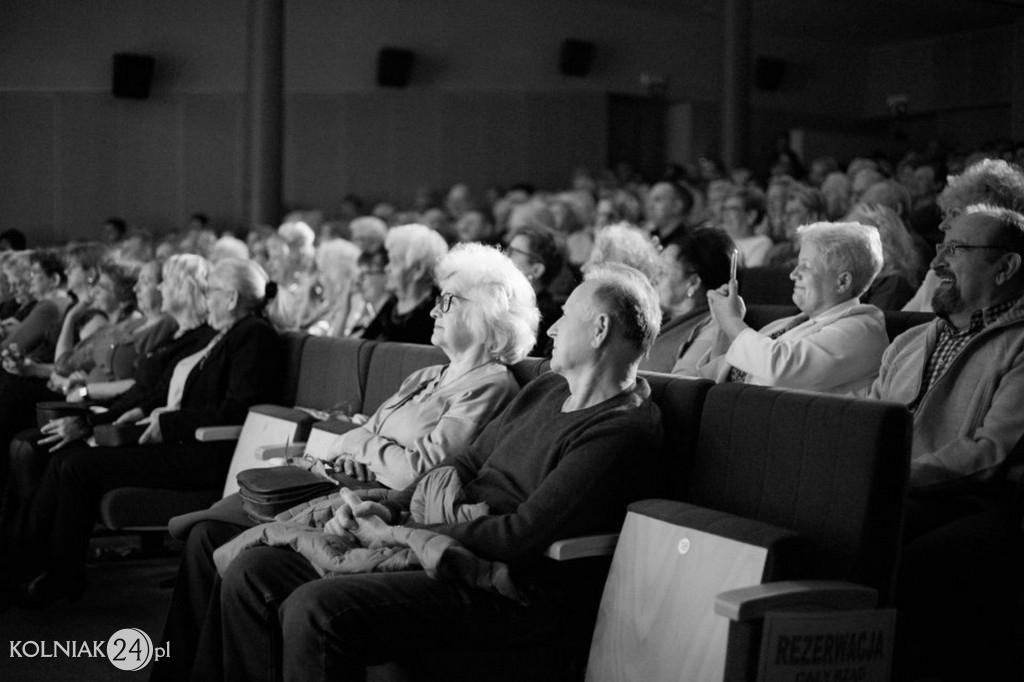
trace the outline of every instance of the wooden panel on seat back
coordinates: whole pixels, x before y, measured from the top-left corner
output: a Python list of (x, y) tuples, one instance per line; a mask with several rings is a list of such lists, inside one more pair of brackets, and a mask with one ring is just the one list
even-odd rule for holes
[(909, 469), (911, 418), (906, 407), (892, 403), (727, 383), (712, 388), (706, 398), (699, 439), (685, 501), (793, 530), (815, 544), (816, 565), (803, 578), (831, 578), (848, 580), (878, 589), (882, 605), (889, 602), (897, 560)]
[(359, 339), (322, 337), (311, 337), (304, 345), (294, 406), (321, 410), (342, 410), (351, 413), (362, 412), (363, 390), (371, 356), (375, 343)]
[(653, 400), (660, 407), (665, 436), (664, 455), (662, 459), (663, 475), (657, 495), (677, 500), (682, 499), (694, 452), (697, 446), (703, 408), (706, 395), (714, 384), (710, 380), (685, 378), (663, 373), (639, 372), (651, 386)]
[(433, 346), (385, 342), (375, 344), (369, 364), (362, 404), (362, 413), (370, 415), (390, 396), (395, 393), (405, 379), (413, 372), (428, 366), (449, 363), (448, 357), (439, 349)]

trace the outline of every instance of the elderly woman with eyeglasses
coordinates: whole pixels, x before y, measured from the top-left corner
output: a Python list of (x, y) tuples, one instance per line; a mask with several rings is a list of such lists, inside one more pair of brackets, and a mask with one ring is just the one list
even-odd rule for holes
[[(440, 461), (466, 452), (474, 438), (513, 398), (518, 388), (508, 366), (524, 358), (534, 343), (539, 316), (532, 287), (512, 261), (493, 248), (478, 244), (458, 245), (438, 262), (435, 273), (440, 293), (432, 301), (433, 330), (429, 341), (444, 351), (450, 362), (414, 372), (370, 418), (356, 417), (357, 427), (339, 436), (331, 451), (341, 482), (351, 488), (376, 487), (403, 488)], [(178, 532), (187, 533), (186, 547), (163, 637), (177, 646), (175, 659), (161, 662), (155, 669), (152, 680), (187, 679), (213, 581), (212, 550), (255, 523), (243, 514), (237, 495), (225, 499), (203, 514), (182, 516)]]
[(816, 223), (799, 229), (800, 249), (798, 263), (789, 276), (794, 283), (793, 300), (802, 313), (773, 322), (757, 331), (743, 323), (745, 308), (734, 281), (707, 294), (711, 311), (727, 343), (724, 348), (714, 349), (697, 365), (699, 375), (718, 380), (841, 394), (865, 394), (879, 370), (882, 354), (888, 344), (884, 316), (877, 307), (860, 303), (859, 298), (868, 288), (883, 266), (882, 245), (877, 229), (856, 223)]
[(54, 453), (36, 497), (29, 528), (21, 535), (18, 550), (5, 552), (5, 561), (16, 564), (8, 570), (27, 582), (22, 584), (18, 598), (26, 605), (42, 606), (79, 595), (85, 588), (84, 559), (88, 542), (98, 511), (100, 498), (110, 489), (134, 486), (182, 490), (199, 490), (222, 487), (235, 445), (231, 442), (197, 443), (195, 433), (198, 427), (225, 424), (241, 424), (252, 404), (278, 402), (283, 381), (283, 350), (280, 338), (263, 313), (268, 297), (268, 277), (254, 262), (228, 258), (217, 263), (210, 272), (206, 289), (207, 321), (216, 333), (207, 345), (165, 370), (158, 389), (140, 408), (123, 413), (118, 423), (131, 423), (144, 413), (150, 415), (137, 424), (145, 428), (136, 445), (116, 447), (77, 447)]

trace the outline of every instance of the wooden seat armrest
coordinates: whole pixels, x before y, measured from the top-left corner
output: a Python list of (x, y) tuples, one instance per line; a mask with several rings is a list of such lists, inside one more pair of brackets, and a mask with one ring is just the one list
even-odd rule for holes
[(550, 545), (545, 552), (545, 556), (556, 561), (565, 561), (575, 559), (611, 555), (614, 551), (619, 536), (616, 532), (608, 534), (597, 534), (559, 540)]
[(296, 442), (288, 445), (270, 446), (261, 446), (256, 448), (255, 455), (255, 459), (264, 461), (275, 458), (281, 458), (286, 459), (296, 457), (300, 457), (305, 453), (306, 442)]
[(716, 596), (715, 613), (739, 622), (763, 618), (768, 611), (817, 609), (832, 610), (854, 610), (875, 608), (878, 600), (877, 590), (853, 583), (828, 580), (804, 580), (766, 583), (750, 587), (725, 591)]
[(219, 426), (201, 427), (196, 430), (195, 436), (197, 441), (202, 442), (227, 441), (236, 440), (240, 437), (242, 430), (242, 425), (233, 425), (229, 426)]

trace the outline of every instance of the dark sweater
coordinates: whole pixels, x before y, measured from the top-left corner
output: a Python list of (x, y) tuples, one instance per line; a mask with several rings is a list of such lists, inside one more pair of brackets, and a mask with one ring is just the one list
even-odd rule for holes
[(378, 314), (364, 332), (363, 338), (370, 340), (386, 341), (419, 344), (429, 344), (433, 331), (434, 321), (430, 314), (434, 304), (434, 295), (432, 294), (421, 301), (416, 307), (404, 314), (397, 312), (397, 299), (393, 296), (386, 301)]
[[(457, 467), (468, 502), (488, 502), (490, 514), (466, 523), (432, 527), (460, 542), (480, 557), (512, 563), (529, 563), (539, 558), (546, 547), (554, 541), (583, 534), (619, 531), (627, 504), (651, 493), (656, 482), (651, 472), (661, 450), (663, 436), (660, 411), (650, 399), (650, 386), (640, 377), (633, 389), (595, 406), (565, 414), (560, 410), (569, 393), (567, 382), (559, 374), (546, 373), (523, 388), (504, 412), (487, 426), (466, 454), (441, 463)], [(406, 507), (414, 485), (393, 500)]]

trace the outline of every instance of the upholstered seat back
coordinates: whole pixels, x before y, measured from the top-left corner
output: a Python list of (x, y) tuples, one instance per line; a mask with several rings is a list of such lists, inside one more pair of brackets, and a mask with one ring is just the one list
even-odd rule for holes
[(705, 400), (699, 439), (684, 501), (790, 529), (816, 544), (816, 566), (808, 567), (806, 578), (823, 577), (848, 580), (878, 589), (883, 605), (890, 598), (897, 557), (909, 467), (911, 417), (904, 405), (736, 384), (722, 384), (711, 389)]

